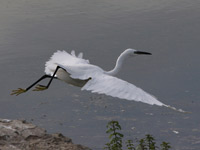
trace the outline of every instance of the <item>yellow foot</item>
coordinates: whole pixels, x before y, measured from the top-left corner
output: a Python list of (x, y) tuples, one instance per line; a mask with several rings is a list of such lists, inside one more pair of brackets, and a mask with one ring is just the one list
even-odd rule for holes
[(47, 89), (47, 87), (43, 85), (39, 85), (39, 84), (35, 87), (36, 88), (32, 90), (35, 91), (42, 91)]
[(18, 95), (23, 93), (26, 92), (26, 89), (18, 88), (17, 90), (13, 90), (11, 94), (11, 95), (15, 95), (18, 96)]

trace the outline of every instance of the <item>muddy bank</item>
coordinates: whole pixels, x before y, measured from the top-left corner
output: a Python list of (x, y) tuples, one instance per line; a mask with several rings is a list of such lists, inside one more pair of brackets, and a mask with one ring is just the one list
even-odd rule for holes
[(16, 120), (0, 119), (0, 150), (92, 150), (89, 148), (81, 145), (75, 144), (73, 144), (72, 140), (69, 138), (64, 136), (60, 133), (52, 134), (48, 134), (45, 129), (43, 129), (37, 126), (27, 122), (23, 120)]

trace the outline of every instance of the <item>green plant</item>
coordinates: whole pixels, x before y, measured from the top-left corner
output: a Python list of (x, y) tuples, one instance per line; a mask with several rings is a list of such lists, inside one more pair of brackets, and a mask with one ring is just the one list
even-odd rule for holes
[[(110, 134), (109, 135), (109, 140), (110, 140), (107, 144), (106, 142), (106, 147), (104, 147), (104, 149), (113, 150), (122, 150), (123, 144), (122, 142), (123, 134), (119, 133), (120, 129), (121, 131), (121, 126), (120, 126), (118, 121), (109, 121), (107, 125), (107, 129), (106, 133)], [(128, 150), (157, 150), (159, 147), (156, 146), (156, 144), (155, 140), (153, 136), (149, 134), (146, 134), (145, 138), (139, 139), (141, 140), (137, 140), (138, 144), (135, 148), (135, 146), (133, 141), (129, 139), (129, 140), (126, 141), (126, 146)], [(166, 142), (162, 142), (164, 143), (160, 144), (160, 150), (168, 150), (172, 147)]]
[(155, 143), (156, 145), (155, 140), (156, 139), (152, 138), (154, 137), (149, 134), (147, 134), (145, 140), (146, 143), (148, 148), (150, 149), (148, 150), (155, 150), (156, 148)]
[(126, 146), (128, 150), (137, 150), (135, 148), (132, 140), (127, 140), (126, 142)]
[(161, 146), (161, 150), (168, 150), (172, 147), (168, 144), (170, 143), (165, 142), (161, 142), (163, 143), (159, 146)]
[(121, 130), (121, 126), (119, 125), (118, 121), (112, 121), (108, 122), (107, 126), (108, 130), (105, 132), (111, 135), (109, 135), (110, 142), (106, 144), (107, 148), (106, 146), (105, 149), (112, 150), (122, 150), (122, 142), (123, 134), (119, 133), (118, 130)]
[(139, 145), (137, 146), (137, 150), (147, 150), (147, 146), (145, 142), (145, 139), (143, 138), (139, 140)]

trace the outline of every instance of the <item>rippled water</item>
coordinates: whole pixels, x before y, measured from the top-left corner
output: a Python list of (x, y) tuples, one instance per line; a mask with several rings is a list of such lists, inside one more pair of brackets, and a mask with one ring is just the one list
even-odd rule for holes
[[(199, 117), (200, 109), (199, 79), (200, 71), (199, 67), (200, 61), (199, 57), (200, 21), (200, 1), (196, 0), (125, 0), (121, 1), (117, 0), (104, 0), (100, 1), (96, 0), (60, 0), (56, 1), (50, 0), (0, 0), (0, 57), (1, 72), (0, 79), (0, 118), (19, 118), (26, 119), (45, 128), (50, 132), (61, 132), (72, 138), (74, 142), (86, 145), (94, 149), (101, 149), (107, 141), (107, 135), (105, 134), (106, 124), (109, 120), (115, 119), (119, 121), (123, 128), (123, 133), (128, 138), (142, 137), (147, 133), (153, 134), (159, 141), (169, 141), (174, 149), (179, 150), (198, 150), (200, 146), (200, 121)], [(19, 96), (10, 96), (11, 90), (21, 87), (26, 87), (43, 75), (44, 65), (51, 55), (58, 49), (64, 49), (69, 51), (73, 49), (79, 52), (83, 52), (85, 58), (90, 59), (90, 62), (108, 70), (113, 67), (118, 56), (123, 50), (129, 47), (154, 53), (152, 56), (141, 56), (127, 61), (122, 71), (117, 77), (121, 78), (134, 84), (154, 95), (161, 101), (165, 103), (191, 112), (191, 114), (182, 114), (165, 108), (138, 103), (89, 93), (55, 80), (47, 91), (41, 92), (29, 92)], [(178, 130), (178, 134), (173, 132)]]

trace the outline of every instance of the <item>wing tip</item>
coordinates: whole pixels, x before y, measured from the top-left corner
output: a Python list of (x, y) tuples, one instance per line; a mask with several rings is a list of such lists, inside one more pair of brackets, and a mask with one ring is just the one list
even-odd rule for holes
[(162, 106), (166, 107), (178, 112), (183, 113), (192, 113), (187, 111), (186, 111), (182, 109), (178, 109), (172, 106), (163, 104)]

